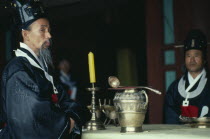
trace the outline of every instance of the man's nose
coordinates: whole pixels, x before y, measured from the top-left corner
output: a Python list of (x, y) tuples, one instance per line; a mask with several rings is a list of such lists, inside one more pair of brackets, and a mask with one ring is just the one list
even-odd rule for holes
[(196, 61), (195, 60), (195, 57), (191, 57), (190, 60), (192, 62)]
[(52, 38), (51, 34), (50, 33), (49, 31), (46, 36), (48, 39)]

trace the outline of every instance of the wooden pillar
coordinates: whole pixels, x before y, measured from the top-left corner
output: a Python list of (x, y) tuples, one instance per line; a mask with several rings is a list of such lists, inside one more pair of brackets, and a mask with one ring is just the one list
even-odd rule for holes
[[(146, 36), (147, 44), (146, 42), (147, 50), (147, 67), (148, 71), (147, 74), (147, 78), (148, 86), (150, 86), (161, 91), (164, 90), (164, 83), (163, 79), (164, 79), (162, 67), (163, 61), (163, 55), (161, 49), (163, 45), (163, 32), (162, 7), (162, 0), (146, 0)], [(149, 107), (148, 111), (149, 113), (149, 117), (148, 122), (154, 124), (162, 123), (163, 107), (163, 96), (165, 95), (159, 95), (152, 93), (154, 92), (149, 92)]]

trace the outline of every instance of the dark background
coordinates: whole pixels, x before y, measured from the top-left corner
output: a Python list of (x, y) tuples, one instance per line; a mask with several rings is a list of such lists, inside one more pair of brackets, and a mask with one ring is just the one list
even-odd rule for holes
[[(105, 99), (113, 99), (114, 92), (108, 91), (108, 77), (112, 75), (117, 75), (116, 58), (116, 53), (118, 49), (125, 48), (130, 48), (137, 56), (138, 61), (142, 60), (145, 64), (146, 51), (145, 46), (145, 27), (144, 10), (145, 4), (144, 0), (134, 0), (130, 1), (126, 0), (69, 0), (64, 1), (60, 0), (53, 0), (51, 1), (43, 0), (50, 21), (53, 44), (52, 49), (53, 57), (55, 65), (58, 65), (59, 59), (66, 58), (71, 62), (72, 72), (77, 81), (79, 88), (79, 98), (86, 105), (90, 104), (91, 98), (90, 92), (85, 89), (92, 86), (89, 82), (88, 59), (88, 53), (92, 51), (95, 57), (96, 79), (96, 86), (100, 87), (100, 91), (96, 95), (97, 98)], [(12, 35), (11, 39), (12, 47), (9, 51), (11, 51), (19, 47), (18, 34), (12, 18), (14, 14), (11, 9), (5, 9), (1, 6), (0, 17), (1, 22), (0, 26), (1, 34), (1, 47), (4, 47), (5, 42), (4, 41), (5, 38), (4, 33), (11, 31)], [(140, 79), (139, 82), (146, 84), (146, 69), (141, 66), (142, 63), (139, 62), (138, 67), (139, 75)], [(2, 52), (1, 59), (1, 71), (9, 60), (5, 58), (6, 54)], [(5, 48), (0, 48), (4, 51), (5, 51)]]

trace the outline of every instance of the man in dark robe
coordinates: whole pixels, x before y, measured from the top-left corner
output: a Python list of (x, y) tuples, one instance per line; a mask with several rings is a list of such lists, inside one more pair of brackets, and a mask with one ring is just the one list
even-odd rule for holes
[[(84, 122), (83, 120), (85, 115), (82, 106), (70, 99), (61, 87), (57, 86), (49, 72), (50, 67), (53, 65), (51, 55), (49, 49), (51, 42), (50, 25), (48, 19), (44, 16), (45, 14), (40, 2), (37, 0), (35, 2), (31, 1), (24, 3), (15, 0), (12, 4), (18, 10), (21, 21), (21, 31), (23, 40), (20, 44), (20, 49), (15, 50), (16, 57), (11, 60), (4, 69), (2, 77), (2, 87), (0, 96), (1, 110), (0, 116), (3, 127), (0, 133), (0, 139), (49, 139), (68, 138), (74, 138), (74, 135), (81, 134), (81, 127)], [(70, 132), (72, 136), (70, 137)]]
[(209, 113), (210, 103), (210, 83), (206, 66), (207, 61), (206, 54), (207, 43), (206, 36), (199, 30), (191, 30), (188, 34), (184, 43), (185, 63), (186, 71), (184, 75), (179, 79), (173, 82), (170, 86), (166, 94), (165, 99), (165, 105), (164, 109), (165, 117), (165, 123), (170, 124), (176, 124), (180, 123), (180, 117), (210, 117), (210, 111)]

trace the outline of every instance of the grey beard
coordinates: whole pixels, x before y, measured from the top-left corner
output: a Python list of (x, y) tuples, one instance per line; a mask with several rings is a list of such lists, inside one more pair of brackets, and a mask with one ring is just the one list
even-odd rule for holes
[(52, 58), (51, 51), (50, 52), (49, 48), (47, 48), (41, 47), (40, 51), (39, 52), (39, 57), (40, 59), (45, 61), (48, 67), (49, 66), (54, 67)]

